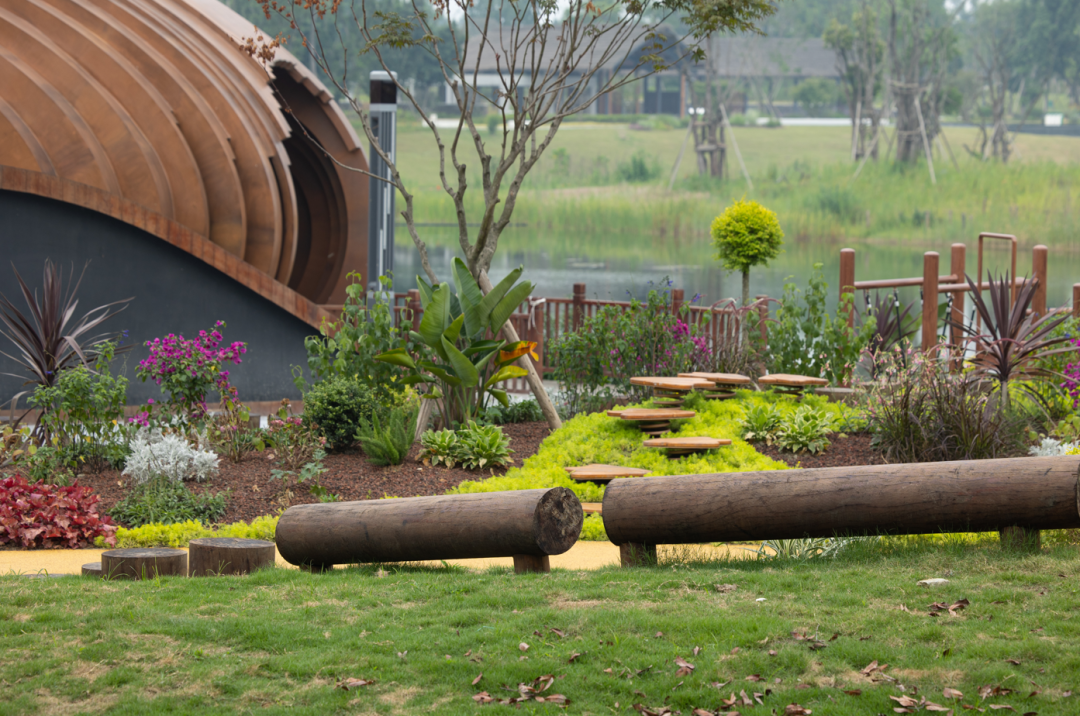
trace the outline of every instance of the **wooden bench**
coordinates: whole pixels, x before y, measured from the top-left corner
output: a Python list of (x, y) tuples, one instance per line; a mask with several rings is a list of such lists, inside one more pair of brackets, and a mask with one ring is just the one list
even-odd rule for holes
[(666, 449), (668, 457), (679, 457), (689, 454), (700, 453), (726, 445), (730, 445), (732, 441), (728, 439), (720, 439), (705, 437), (674, 437), (670, 438), (658, 438), (646, 440), (643, 444), (647, 447)]

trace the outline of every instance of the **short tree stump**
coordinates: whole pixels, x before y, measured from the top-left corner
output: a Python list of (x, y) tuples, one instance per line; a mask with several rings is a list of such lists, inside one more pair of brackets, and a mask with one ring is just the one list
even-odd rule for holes
[(102, 569), (101, 562), (91, 562), (83, 565), (81, 569), (82, 576), (87, 576), (101, 578), (102, 576)]
[(189, 575), (193, 577), (247, 574), (261, 568), (272, 566), (275, 562), (276, 550), (273, 542), (263, 540), (232, 538), (198, 538), (190, 541), (188, 555)]
[(167, 548), (135, 548), (105, 551), (101, 555), (101, 568), (103, 577), (109, 579), (123, 578), (142, 579), (151, 579), (157, 576), (187, 576), (187, 554), (184, 550)]

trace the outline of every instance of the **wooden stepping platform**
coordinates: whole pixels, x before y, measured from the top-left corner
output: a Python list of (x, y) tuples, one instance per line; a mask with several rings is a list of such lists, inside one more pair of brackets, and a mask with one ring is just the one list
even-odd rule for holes
[(102, 572), (101, 562), (93, 562), (82, 565), (81, 572), (83, 576), (88, 576), (101, 578)]
[(247, 574), (261, 568), (273, 566), (275, 562), (275, 543), (263, 540), (234, 538), (198, 538), (190, 541), (188, 557), (189, 573), (192, 577)]
[(601, 464), (590, 464), (583, 466), (577, 466), (565, 468), (573, 480), (581, 482), (593, 482), (599, 484), (605, 484), (616, 478), (631, 477), (641, 477), (649, 474), (649, 470), (621, 466)]
[(135, 548), (105, 551), (101, 555), (101, 565), (102, 575), (109, 579), (124, 578), (139, 579), (152, 579), (157, 576), (187, 576), (187, 552), (181, 549), (161, 548)]
[(704, 452), (708, 450), (731, 444), (732, 440), (704, 437), (675, 437), (671, 438), (656, 438), (647, 440), (643, 443), (646, 447), (665, 448), (669, 457), (676, 457), (689, 454)]
[(792, 395), (801, 395), (806, 389), (827, 386), (829, 381), (822, 378), (792, 374), (772, 374), (758, 378), (758, 385), (773, 388), (782, 393)]
[(692, 372), (690, 373), (680, 373), (679, 377), (687, 377), (709, 381), (712, 385), (712, 389), (704, 389), (703, 393), (707, 399), (720, 400), (734, 398), (736, 389), (748, 386), (752, 386), (753, 382), (749, 377), (739, 374), (700, 372)]
[(626, 409), (619, 412), (619, 417), (624, 420), (634, 422), (643, 433), (651, 435), (660, 435), (670, 430), (671, 420), (692, 418), (697, 414), (693, 411), (674, 408), (660, 408), (646, 409), (638, 408), (636, 409)]
[(582, 503), (583, 512), (587, 514), (602, 514), (602, 503)]
[(630, 382), (635, 385), (647, 386), (653, 388), (654, 402), (669, 407), (678, 407), (682, 405), (687, 394), (692, 390), (707, 391), (712, 390), (716, 387), (711, 381), (692, 377), (633, 377)]

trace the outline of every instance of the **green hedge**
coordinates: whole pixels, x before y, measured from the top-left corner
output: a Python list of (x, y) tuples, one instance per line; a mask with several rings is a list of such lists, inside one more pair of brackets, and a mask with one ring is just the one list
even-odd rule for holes
[[(117, 532), (117, 548), (151, 547), (166, 546), (175, 548), (186, 547), (192, 539), (215, 537), (257, 539), (273, 541), (279, 517), (275, 515), (256, 518), (250, 523), (238, 522), (213, 528), (207, 527), (196, 521), (189, 521), (167, 525), (158, 523), (148, 524), (140, 527), (129, 529), (121, 527)], [(105, 546), (103, 539), (95, 540), (95, 546), (101, 548)]]

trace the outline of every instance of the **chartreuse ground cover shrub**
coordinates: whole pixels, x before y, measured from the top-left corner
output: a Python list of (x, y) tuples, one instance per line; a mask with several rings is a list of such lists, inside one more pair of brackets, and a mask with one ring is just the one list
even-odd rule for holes
[[(600, 502), (603, 498), (603, 487), (590, 483), (578, 483), (569, 478), (565, 467), (594, 463), (608, 464), (647, 469), (654, 475), (668, 475), (737, 472), (786, 469), (787, 465), (761, 455), (742, 436), (741, 422), (748, 409), (774, 403), (784, 412), (797, 410), (798, 404), (789, 398), (772, 393), (740, 391), (736, 400), (708, 401), (698, 396), (691, 396), (686, 404), (698, 413), (693, 419), (676, 422), (673, 433), (682, 436), (704, 436), (732, 439), (732, 445), (708, 453), (671, 460), (659, 450), (643, 447), (645, 436), (634, 426), (604, 413), (581, 414), (567, 422), (544, 441), (536, 454), (526, 459), (521, 467), (509, 470), (505, 475), (461, 483), (449, 494), (530, 489), (562, 486), (573, 490), (582, 502)], [(856, 411), (837, 403), (829, 403), (819, 396), (807, 396), (803, 402), (831, 416), (836, 424), (845, 424), (855, 419)], [(582, 538), (606, 539), (602, 532), (602, 520), (597, 516), (588, 516)]]
[[(293, 569), (266, 569), (250, 575), (193, 579), (178, 577), (123, 583), (71, 576), (50, 580), (0, 575), (0, 709), (11, 716), (51, 713), (184, 714), (433, 714), (564, 714), (554, 703), (524, 702), (519, 711), (473, 699), (518, 697), (517, 685), (555, 674), (554, 684), (540, 695), (562, 694), (571, 702), (564, 713), (638, 715), (634, 703), (650, 711), (782, 714), (794, 703), (818, 716), (892, 714), (903, 696), (943, 705), (958, 714), (998, 713), (1075, 716), (1079, 665), (1075, 583), (1080, 560), (1075, 547), (1025, 554), (969, 544), (903, 546), (877, 541), (853, 544), (834, 559), (673, 562), (662, 554), (659, 567), (553, 570), (551, 574), (514, 576), (508, 567), (477, 572), (460, 568), (377, 565), (313, 574)], [(761, 694), (762, 705), (726, 707), (722, 704), (741, 690)], [(931, 603), (969, 601), (965, 609), (931, 618)], [(949, 584), (928, 591), (914, 583), (949, 572)], [(371, 681), (366, 687), (336, 688), (348, 679)], [(888, 669), (860, 674), (875, 661)], [(679, 658), (696, 667), (680, 674)], [(964, 695), (947, 699), (946, 687)]]
[[(191, 540), (202, 538), (229, 538), (256, 539), (274, 541), (276, 528), (279, 517), (274, 515), (256, 518), (249, 523), (237, 522), (225, 525), (209, 526), (195, 520), (190, 520), (171, 524), (153, 523), (129, 529), (121, 526), (115, 534), (117, 548), (153, 547), (164, 546), (176, 548), (187, 546)], [(106, 546), (105, 539), (99, 536), (94, 543), (99, 548)]]

